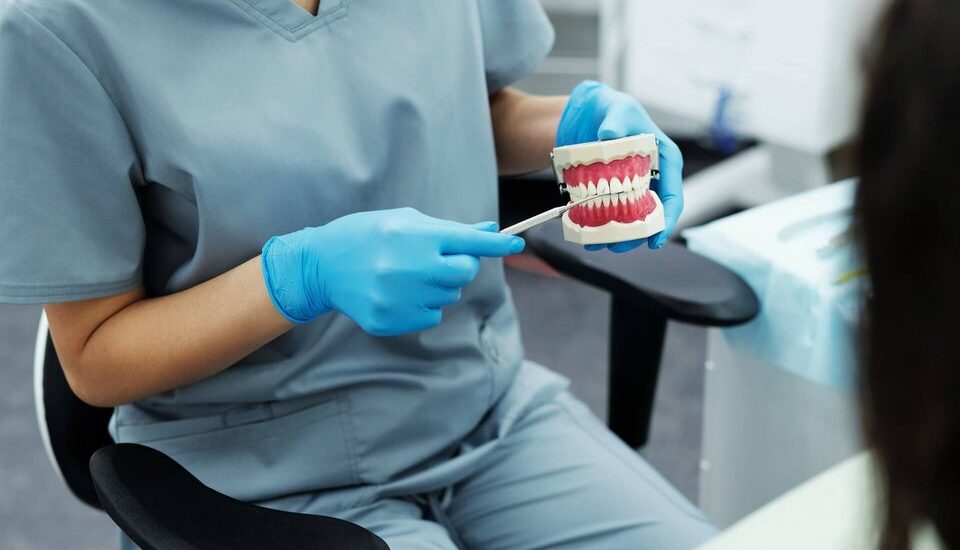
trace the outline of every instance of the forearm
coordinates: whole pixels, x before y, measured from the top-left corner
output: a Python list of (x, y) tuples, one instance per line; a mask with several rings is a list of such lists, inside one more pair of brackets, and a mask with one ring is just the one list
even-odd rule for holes
[[(279, 314), (271, 302), (265, 287), (258, 257), (226, 273), (190, 289), (164, 297), (145, 298), (142, 290), (102, 302), (101, 306), (87, 304), (81, 311), (76, 304), (55, 304), (46, 306), (53, 338), (62, 361), (69, 358), (64, 367), (73, 388), (86, 401), (103, 406), (112, 406), (193, 383), (215, 375), (294, 326)], [(92, 320), (104, 316), (103, 308), (118, 308), (85, 337), (81, 337), (70, 325), (84, 326), (84, 315)]]
[(490, 97), (490, 101), (499, 172), (503, 175), (514, 175), (532, 172), (549, 166), (549, 155), (555, 144), (557, 126), (567, 102), (567, 96), (539, 96), (527, 94), (507, 87)]

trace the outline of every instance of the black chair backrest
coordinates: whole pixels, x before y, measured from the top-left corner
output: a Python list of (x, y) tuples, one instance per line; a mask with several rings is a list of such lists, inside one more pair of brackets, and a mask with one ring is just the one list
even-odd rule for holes
[(45, 431), (53, 460), (68, 487), (77, 498), (96, 509), (101, 507), (93, 484), (89, 468), (90, 458), (96, 450), (113, 443), (107, 429), (112, 410), (90, 406), (79, 399), (69, 387), (49, 334), (41, 330), (40, 338), (45, 338), (45, 348), (42, 358), (42, 363), (34, 366), (41, 371), (35, 374), (41, 377), (38, 383), (38, 398), (42, 403), (40, 429)]

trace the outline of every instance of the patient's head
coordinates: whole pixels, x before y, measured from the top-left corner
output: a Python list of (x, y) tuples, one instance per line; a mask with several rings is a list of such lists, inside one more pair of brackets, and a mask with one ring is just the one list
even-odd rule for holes
[(862, 119), (859, 159), (862, 178), (855, 209), (862, 248), (871, 275), (872, 296), (867, 299), (864, 318), (862, 392), (867, 436), (880, 456), (888, 497), (884, 548), (904, 548), (909, 529), (924, 519), (932, 520), (949, 548), (960, 548), (960, 308), (960, 26), (960, 0), (894, 0), (868, 57), (868, 87)]

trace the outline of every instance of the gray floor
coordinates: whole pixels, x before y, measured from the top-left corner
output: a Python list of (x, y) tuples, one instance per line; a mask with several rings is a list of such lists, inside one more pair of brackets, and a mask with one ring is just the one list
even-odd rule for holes
[[(34, 421), (31, 369), (33, 339), (40, 308), (0, 305), (0, 412), (0, 550), (50, 549), (99, 550), (115, 547), (116, 535), (111, 522), (102, 514), (82, 506), (69, 495), (48, 465)], [(511, 270), (509, 276), (523, 324), (528, 356), (569, 376), (577, 393), (601, 415), (605, 405), (605, 372), (607, 313), (608, 301), (602, 292), (571, 281), (553, 280)], [(678, 325), (670, 327), (651, 440), (644, 455), (691, 499), (696, 494), (699, 449), (704, 337), (702, 330)]]

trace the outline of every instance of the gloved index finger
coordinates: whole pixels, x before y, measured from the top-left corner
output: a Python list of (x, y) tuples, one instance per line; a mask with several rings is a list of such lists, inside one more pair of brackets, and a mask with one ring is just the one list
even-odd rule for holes
[(469, 226), (451, 226), (434, 228), (440, 233), (441, 254), (464, 254), (482, 257), (503, 257), (521, 252), (525, 244), (522, 238), (486, 231)]

